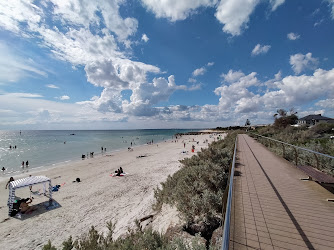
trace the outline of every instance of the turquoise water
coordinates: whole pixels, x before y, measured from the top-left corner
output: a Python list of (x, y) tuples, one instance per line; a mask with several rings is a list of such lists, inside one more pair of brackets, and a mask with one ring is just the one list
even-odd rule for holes
[[(173, 130), (107, 130), (71, 131), (58, 130), (54, 131), (50, 130), (46, 131), (20, 131), (4, 131), (0, 131), (0, 169), (5, 168), (5, 172), (1, 172), (3, 176), (15, 175), (38, 168), (45, 168), (62, 163), (81, 159), (82, 154), (86, 154), (93, 151), (95, 155), (101, 154), (101, 147), (106, 148), (106, 154), (111, 152), (130, 147), (132, 142), (133, 146), (142, 145), (150, 141), (157, 143), (166, 140), (171, 139), (174, 134), (183, 132), (187, 132), (191, 130), (171, 129)], [(29, 168), (21, 166), (22, 161), (29, 161)], [(8, 148), (12, 145), (12, 149)]]

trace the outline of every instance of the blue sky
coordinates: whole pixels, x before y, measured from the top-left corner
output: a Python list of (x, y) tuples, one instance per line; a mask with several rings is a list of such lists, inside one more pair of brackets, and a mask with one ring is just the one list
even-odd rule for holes
[(0, 129), (123, 129), (146, 128), (200, 128), (236, 125), (243, 125), (248, 118), (252, 124), (272, 123), (275, 111), (280, 108), (297, 110), (300, 117), (310, 114), (319, 113), (334, 118), (334, 0), (185, 0), (181, 1), (167, 0), (115, 1), (99, 0), (16, 0), (2, 2), (0, 9)]

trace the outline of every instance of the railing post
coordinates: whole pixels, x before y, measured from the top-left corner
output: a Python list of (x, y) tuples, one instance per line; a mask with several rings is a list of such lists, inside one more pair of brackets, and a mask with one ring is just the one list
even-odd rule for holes
[(285, 148), (284, 144), (282, 144), (283, 150), (283, 158), (285, 158)]

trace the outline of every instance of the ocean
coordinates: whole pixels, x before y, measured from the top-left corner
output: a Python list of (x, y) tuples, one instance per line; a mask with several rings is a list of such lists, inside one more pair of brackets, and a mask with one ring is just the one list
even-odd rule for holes
[[(149, 129), (147, 130), (50, 130), (33, 130), (29, 131), (25, 130), (19, 131), (0, 131), (0, 169), (5, 168), (6, 170), (1, 172), (3, 177), (14, 176), (29, 171), (46, 168), (53, 167), (63, 163), (67, 163), (71, 161), (80, 160), (83, 154), (86, 155), (93, 151), (95, 156), (101, 154), (101, 147), (106, 148), (106, 154), (130, 147), (132, 142), (133, 147), (145, 144), (152, 141), (155, 143), (170, 139), (177, 133), (183, 133), (195, 130), (185, 129)], [(29, 161), (29, 167), (22, 168), (22, 161)]]

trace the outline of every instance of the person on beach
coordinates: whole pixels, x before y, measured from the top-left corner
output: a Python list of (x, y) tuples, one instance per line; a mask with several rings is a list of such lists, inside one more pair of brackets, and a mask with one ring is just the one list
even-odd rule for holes
[(32, 206), (29, 206), (30, 203), (32, 203), (32, 199), (30, 198), (26, 198), (28, 199), (25, 199), (21, 202), (20, 207), (20, 212), (23, 214), (31, 212), (35, 210), (37, 209)]
[(120, 170), (120, 173), (123, 173), (123, 170), (121, 166), (119, 170)]
[(22, 168), (24, 168), (24, 161), (22, 161), (22, 165), (21, 163)]
[(27, 160), (26, 162), (26, 167), (30, 166), (29, 165), (29, 162)]
[(11, 177), (10, 178), (6, 185), (5, 189), (7, 189), (8, 186), (10, 182), (14, 181), (14, 179), (15, 178)]
[(3, 166), (2, 169), (3, 172), (6, 170)]
[(121, 174), (120, 168), (119, 170), (118, 168), (116, 176), (120, 176)]

